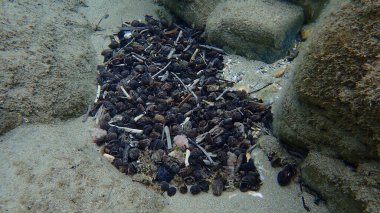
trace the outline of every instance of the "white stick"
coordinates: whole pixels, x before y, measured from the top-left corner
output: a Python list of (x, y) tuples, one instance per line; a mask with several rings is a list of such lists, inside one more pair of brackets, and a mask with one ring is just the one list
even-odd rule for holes
[(134, 121), (136, 122), (144, 116), (146, 114), (141, 114), (137, 116), (134, 118)]
[(198, 47), (193, 54), (190, 60), (190, 61), (194, 61), (197, 54), (198, 54), (199, 50)]
[(172, 143), (170, 133), (169, 127), (167, 125), (166, 127), (165, 125), (164, 130), (166, 136), (167, 144), (167, 149), (170, 150), (172, 149)]
[(157, 73), (152, 76), (152, 78), (154, 78), (162, 72), (166, 70), (166, 69), (171, 63), (170, 61), (166, 66), (157, 72)]
[(107, 123), (111, 126), (116, 127), (116, 128), (121, 129), (128, 133), (142, 134), (143, 132), (143, 130), (129, 128), (127, 127), (122, 127), (109, 123)]
[(201, 146), (195, 142), (190, 139), (188, 139), (191, 143), (197, 147), (205, 154), (207, 158), (213, 166), (217, 165), (219, 164), (214, 161), (212, 159), (209, 153)]
[(123, 86), (120, 86), (120, 87), (122, 91), (129, 100), (133, 99), (132, 98), (127, 92)]
[(179, 40), (183, 33), (182, 29), (179, 33), (179, 35), (177, 37), (176, 42), (175, 40), (174, 44), (176, 47)]
[(172, 48), (169, 53), (167, 57), (167, 59), (170, 59), (173, 55), (176, 49), (174, 48)]
[(189, 149), (186, 149), (185, 161), (185, 165), (186, 167), (190, 165), (189, 163), (190, 151)]
[(97, 102), (99, 99), (101, 91), (101, 87), (98, 83), (97, 89), (97, 93), (94, 103), (98, 103)]

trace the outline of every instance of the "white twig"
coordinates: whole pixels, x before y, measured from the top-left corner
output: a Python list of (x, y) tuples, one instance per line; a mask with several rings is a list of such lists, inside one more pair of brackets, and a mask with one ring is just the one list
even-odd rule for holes
[(190, 61), (194, 61), (197, 54), (198, 54), (199, 50), (198, 47), (194, 52), (190, 60)]
[(130, 100), (132, 99), (132, 98), (128, 93), (123, 86), (120, 86), (121, 89), (125, 96)]
[(165, 126), (164, 129), (165, 134), (167, 143), (167, 149), (170, 150), (172, 149), (172, 143), (170, 133), (169, 127), (167, 126)]
[(144, 114), (141, 114), (135, 117), (134, 120), (136, 122), (144, 116), (146, 114), (142, 113)]
[(198, 46), (206, 49), (213, 50), (222, 54), (225, 54), (224, 50), (219, 48), (207, 45), (200, 45)]
[(144, 61), (135, 55), (132, 55), (132, 57), (136, 59), (136, 60), (140, 62), (144, 62)]
[(180, 125), (183, 131), (184, 127), (189, 120), (190, 122), (190, 117), (186, 117), (185, 119)]
[(167, 59), (170, 59), (173, 55), (176, 49), (174, 48), (172, 48), (169, 53), (167, 57)]
[(175, 42), (174, 43), (174, 44), (176, 47), (179, 40), (183, 33), (183, 32), (181, 29), (180, 31)]
[(99, 99), (101, 91), (101, 87), (98, 83), (97, 89), (97, 93), (94, 103), (98, 103), (97, 102)]
[(231, 91), (231, 88), (227, 88), (214, 100), (219, 100), (221, 97), (222, 99), (222, 97), (226, 92)]
[(187, 86), (183, 83), (183, 82), (175, 73), (171, 72), (180, 82), (185, 88), (185, 89), (193, 95), (196, 100), (198, 106), (199, 106), (198, 99), (198, 98), (194, 92)]
[(157, 73), (152, 76), (152, 78), (154, 78), (162, 72), (166, 70), (167, 68), (171, 63), (170, 61), (166, 66), (157, 72)]
[(109, 123), (108, 123), (110, 126), (115, 127), (119, 129), (121, 129), (128, 133), (142, 134), (143, 132), (143, 130), (129, 128), (127, 127), (122, 127)]
[(188, 139), (191, 143), (197, 147), (205, 154), (207, 158), (213, 166), (217, 165), (219, 164), (214, 161), (213, 160), (208, 152), (201, 146), (192, 140), (190, 139)]
[(189, 162), (189, 158), (191, 153), (189, 149), (186, 149), (185, 161), (185, 165), (186, 167), (190, 165)]

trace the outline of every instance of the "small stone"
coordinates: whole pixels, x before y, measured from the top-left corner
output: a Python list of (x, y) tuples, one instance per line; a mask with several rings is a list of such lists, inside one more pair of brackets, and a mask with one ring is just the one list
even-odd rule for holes
[(190, 190), (191, 194), (195, 195), (200, 193), (202, 190), (200, 186), (198, 185), (194, 185), (190, 187)]
[(176, 190), (177, 191), (175, 187), (170, 187), (167, 191), (168, 196), (170, 196), (170, 197), (176, 194)]
[(160, 187), (162, 191), (167, 191), (168, 190), (170, 186), (169, 183), (165, 182), (167, 181), (163, 181), (160, 183)]
[(188, 187), (184, 184), (182, 184), (179, 189), (180, 191), (180, 193), (185, 194), (188, 192)]

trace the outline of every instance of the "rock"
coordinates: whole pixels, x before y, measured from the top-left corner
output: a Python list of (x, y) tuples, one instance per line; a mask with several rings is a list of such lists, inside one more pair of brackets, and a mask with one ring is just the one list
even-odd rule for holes
[[(293, 146), (309, 150), (319, 150), (334, 157), (339, 157), (354, 162), (359, 162), (380, 158), (376, 152), (376, 146), (380, 141), (380, 129), (379, 120), (380, 112), (372, 107), (380, 105), (378, 82), (380, 82), (379, 63), (378, 53), (380, 49), (380, 45), (371, 34), (375, 27), (372, 21), (380, 11), (378, 7), (366, 7), (354, 4), (350, 4), (335, 15), (326, 20), (327, 23), (321, 24), (308, 41), (309, 46), (305, 48), (307, 52), (303, 56), (296, 59), (291, 83), (279, 102), (274, 106), (275, 118), (274, 126), (281, 140)], [(360, 32), (354, 29), (362, 29)]]
[(271, 0), (267, 1), (259, 0), (251, 1), (225, 1), (219, 4), (210, 15), (207, 21), (206, 27), (206, 31), (208, 38), (211, 42), (221, 46), (230, 52), (245, 56), (249, 58), (271, 63), (285, 56), (301, 27), (303, 22), (303, 13), (301, 8), (290, 3)]
[[(380, 106), (380, 91), (378, 85), (380, 78), (379, 72), (380, 62), (378, 55), (380, 48), (379, 38), (374, 36), (375, 22), (380, 15), (380, 3), (373, 4), (366, 1), (349, 2), (345, 1), (331, 1), (320, 18), (321, 22), (316, 25), (313, 32), (307, 40), (301, 53), (294, 61), (293, 74), (279, 101), (274, 104), (274, 128), (281, 141), (288, 145), (311, 153), (306, 159), (316, 159), (312, 166), (305, 167), (309, 171), (303, 171), (302, 177), (309, 186), (324, 196), (331, 211), (336, 212), (340, 204), (343, 208), (364, 211), (366, 207), (376, 205), (379, 209), (380, 201), (372, 202), (362, 197), (362, 193), (370, 193), (368, 181), (362, 184), (363, 192), (353, 194), (353, 189), (357, 188), (357, 181), (346, 181), (342, 184), (330, 181), (334, 179), (345, 179), (346, 174), (339, 170), (339, 158), (356, 165), (379, 161), (380, 157), (377, 152), (377, 146), (380, 142), (380, 111), (375, 106)], [(326, 157), (326, 164), (335, 165), (337, 169), (315, 166), (322, 157)], [(357, 179), (365, 179), (366, 175), (359, 173)], [(319, 157), (311, 156), (313, 152), (317, 152)], [(320, 187), (325, 183), (327, 187)], [(330, 196), (332, 192), (336, 197)], [(317, 175), (320, 170), (321, 174)]]
[[(331, 212), (375, 212), (375, 209), (379, 209), (378, 192), (376, 188), (375, 179), (379, 180), (379, 174), (375, 175), (371, 175), (375, 177), (370, 177), (371, 173), (370, 170), (379, 169), (380, 163), (364, 164), (360, 166), (356, 172), (339, 160), (327, 157), (316, 152), (311, 152), (306, 159), (301, 168), (302, 174), (301, 173), (302, 180), (326, 200), (328, 207)], [(372, 179), (373, 185), (370, 185), (368, 179)]]
[[(1, 133), (20, 124), (16, 118), (21, 116), (33, 122), (47, 122), (57, 119), (65, 119), (82, 114), (93, 97), (95, 86), (94, 82), (96, 70), (94, 58), (95, 52), (89, 39), (91, 31), (85, 18), (77, 12), (81, 7), (80, 1), (73, 1), (61, 2), (57, 7), (31, 7), (26, 13), (22, 11), (12, 14), (5, 12), (0, 14), (1, 29), (0, 34), (0, 56), (1, 60), (0, 75), (0, 102), (3, 120)], [(26, 2), (20, 3), (7, 0), (2, 6), (4, 11), (18, 11), (19, 4), (23, 4), (25, 8), (29, 8)]]
[(22, 118), (21, 114), (13, 112), (3, 111), (5, 110), (0, 110), (0, 135), (16, 127), (22, 123)]
[(267, 156), (271, 156), (271, 158), (279, 158), (280, 160), (280, 165), (284, 165), (290, 163), (296, 163), (296, 162), (295, 158), (290, 155), (287, 151), (274, 136), (268, 135), (264, 135), (259, 138), (257, 143), (258, 143), (260, 147), (264, 152)]
[(159, 0), (164, 6), (177, 16), (184, 20), (187, 24), (192, 25), (196, 27), (204, 27), (210, 14), (221, 0), (196, 0), (188, 1), (168, 0)]
[(328, 1), (329, 0), (286, 0), (288, 1), (296, 4), (302, 7), (304, 11), (304, 18), (306, 23), (309, 23), (313, 21), (317, 18)]

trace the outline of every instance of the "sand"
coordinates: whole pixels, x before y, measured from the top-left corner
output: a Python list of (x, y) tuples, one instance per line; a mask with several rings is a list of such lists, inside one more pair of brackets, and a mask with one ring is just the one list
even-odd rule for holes
[[(89, 130), (94, 124), (92, 120), (82, 123), (82, 118), (77, 118), (66, 121), (57, 121), (46, 124), (24, 124), (0, 137), (0, 202), (0, 212), (305, 212), (301, 200), (301, 194), (298, 184), (293, 183), (285, 187), (280, 187), (276, 181), (276, 176), (279, 170), (271, 167), (264, 153), (259, 148), (253, 151), (254, 160), (263, 178), (263, 184), (259, 192), (242, 193), (238, 191), (225, 193), (220, 197), (216, 197), (209, 193), (205, 193), (195, 196), (178, 194), (173, 197), (169, 197), (165, 194), (161, 195), (139, 183), (133, 182), (131, 178), (119, 172), (103, 157), (98, 153), (98, 149), (91, 141)], [(115, 31), (122, 21), (142, 18), (146, 14), (156, 15), (157, 6), (150, 1), (126, 0), (107, 1), (103, 0), (86, 1), (86, 6), (77, 12), (84, 16), (90, 26), (97, 22), (107, 12), (110, 16), (102, 22), (100, 26), (104, 31), (89, 33), (87, 38), (91, 38), (92, 48), (98, 53), (108, 45), (107, 35)], [(323, 204), (316, 206), (313, 202), (314, 197), (304, 192), (305, 199), (312, 212), (328, 212)], [(99, 55), (94, 55), (93, 61), (101, 62)], [(88, 66), (96, 67), (96, 63)], [(48, 6), (54, 7), (54, 2)]]

